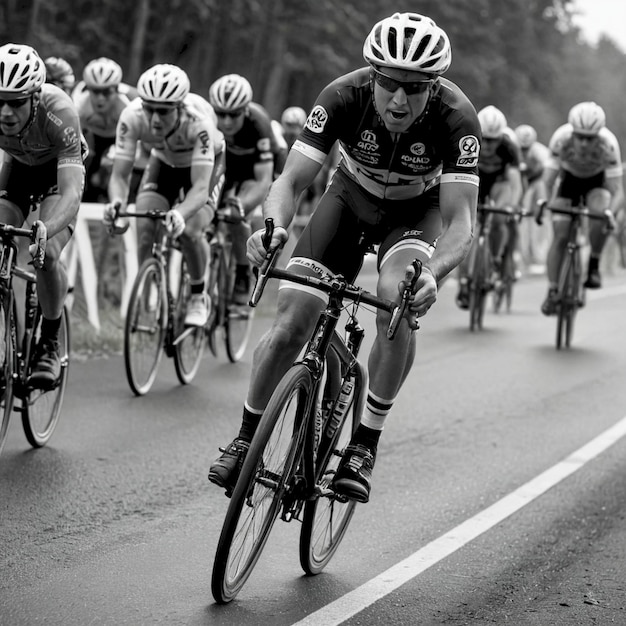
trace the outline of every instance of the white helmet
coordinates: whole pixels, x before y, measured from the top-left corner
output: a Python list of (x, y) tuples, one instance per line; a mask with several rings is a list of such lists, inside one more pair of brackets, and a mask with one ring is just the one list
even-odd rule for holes
[(530, 148), (537, 140), (537, 134), (535, 130), (531, 125), (525, 124), (518, 125), (515, 130), (515, 133), (519, 142), (520, 146), (524, 149)]
[(502, 137), (507, 126), (507, 121), (504, 115), (499, 109), (492, 105), (488, 105), (478, 112), (478, 118), (481, 129), (482, 137), (488, 139), (498, 139)]
[(247, 79), (237, 74), (230, 74), (221, 77), (212, 84), (209, 90), (209, 100), (215, 109), (224, 112), (228, 112), (243, 108), (252, 101), (253, 94), (251, 85)]
[(399, 68), (405, 70), (422, 72), (437, 75), (443, 74), (449, 67), (451, 62), (451, 49), (449, 40), (445, 32), (430, 18), (414, 13), (397, 13), (379, 22), (374, 26), (364, 43), (363, 52), (364, 59), (371, 65)]
[(306, 123), (307, 115), (304, 109), (300, 107), (296, 106), (292, 106), (285, 109), (282, 114), (281, 119), (281, 123), (283, 126), (288, 125), (293, 125), (302, 126)]
[(44, 61), (46, 68), (46, 81), (59, 86), (64, 89), (69, 90), (75, 85), (75, 78), (73, 70), (70, 64), (64, 59), (60, 57), (55, 57), (51, 56), (46, 58)]
[(582, 102), (575, 105), (570, 111), (568, 117), (568, 121), (573, 128), (574, 132), (582, 135), (593, 136), (597, 135), (601, 129), (605, 127), (606, 122), (606, 118), (603, 108), (594, 102)]
[(87, 88), (93, 88), (100, 89), (112, 87), (117, 87), (121, 82), (123, 73), (120, 65), (111, 59), (104, 57), (94, 59), (87, 64), (83, 71), (83, 79)]
[(173, 104), (181, 103), (188, 94), (190, 90), (190, 81), (186, 72), (177, 66), (169, 64), (157, 64), (145, 71), (140, 77), (137, 84), (138, 95), (142, 100), (156, 103)]
[(44, 62), (33, 48), (27, 45), (9, 43), (0, 47), (0, 96), (6, 99), (19, 99), (39, 91), (46, 78), (46, 70)]

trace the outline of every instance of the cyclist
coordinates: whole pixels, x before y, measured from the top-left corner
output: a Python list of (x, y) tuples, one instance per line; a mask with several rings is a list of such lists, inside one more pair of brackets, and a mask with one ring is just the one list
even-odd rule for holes
[(305, 125), (307, 117), (306, 111), (302, 108), (298, 106), (290, 106), (285, 109), (281, 116), (281, 124), (283, 136), (289, 149), (291, 148), (293, 144), (299, 137)]
[[(114, 162), (109, 187), (110, 204), (105, 211), (105, 224), (111, 229), (115, 228), (117, 211), (126, 207), (129, 190), (129, 180), (139, 142), (151, 149), (149, 162), (136, 199), (136, 210), (141, 213), (155, 208), (167, 213), (168, 224), (174, 236), (179, 237), (191, 279), (191, 296), (184, 323), (189, 326), (203, 326), (208, 321), (210, 301), (205, 291), (205, 275), (208, 258), (208, 245), (204, 233), (212, 219), (216, 200), (211, 194), (219, 194), (223, 169), (223, 135), (217, 130), (215, 114), (210, 104), (199, 95), (190, 93), (190, 83), (187, 74), (179, 67), (167, 64), (157, 64), (146, 71), (140, 76), (137, 86), (139, 97), (123, 110), (118, 123)], [(154, 232), (149, 224), (139, 225), (139, 257), (142, 262), (150, 253)], [(181, 193), (185, 197), (179, 201)]]
[(45, 59), (44, 63), (46, 67), (46, 82), (53, 84), (62, 89), (69, 95), (70, 95), (75, 85), (75, 76), (71, 66), (64, 58), (51, 56)]
[(41, 337), (35, 356), (36, 361), (30, 379), (32, 386), (47, 387), (58, 379), (61, 369), (58, 338), (64, 301), (68, 286), (68, 280), (60, 255), (73, 233), (84, 184), (83, 156), (85, 147), (82, 140), (78, 113), (70, 97), (61, 89), (45, 82), (46, 74), (44, 62), (33, 48), (27, 45), (8, 43), (0, 48), (0, 151), (4, 151), (4, 162), (0, 171), (0, 221), (20, 227), (28, 218), (32, 197), (40, 201), (38, 220), (34, 224), (39, 239), (47, 239), (44, 258), (33, 258), (36, 275), (38, 297), (43, 313)]
[[(363, 56), (369, 65), (336, 79), (321, 92), (307, 120), (305, 129), (291, 150), (283, 174), (275, 181), (263, 206), (264, 215), (276, 221), (271, 247), (284, 243), (288, 237), (287, 228), (294, 214), (296, 197), (313, 181), (335, 141), (339, 141), (342, 160), (295, 248), (287, 267), (301, 274), (339, 273), (354, 281), (362, 265), (364, 254), (374, 244), (378, 244), (378, 296), (397, 301), (407, 266), (416, 256), (425, 264), (410, 309), (410, 322), (402, 325), (393, 343), (385, 337), (390, 315), (377, 313), (377, 334), (369, 359), (369, 387), (364, 414), (334, 478), (334, 490), (362, 503), (369, 499), (371, 477), (378, 443), (386, 418), (414, 360), (416, 317), (426, 314), (437, 298), (437, 283), (459, 263), (469, 250), (478, 194), (478, 163), (480, 128), (474, 107), (455, 83), (440, 77), (450, 66), (451, 52), (448, 36), (430, 18), (414, 13), (396, 13), (375, 25), (364, 43)], [(280, 285), (275, 322), (256, 348), (251, 380), (239, 434), (210, 468), (209, 480), (229, 491), (234, 487), (243, 459), (265, 406), (275, 386), (298, 353), (325, 303), (320, 292), (287, 283)], [(257, 265), (266, 255), (260, 229), (248, 241), (248, 256)]]
[(74, 97), (79, 114), (82, 128), (89, 145), (90, 152), (86, 165), (86, 187), (83, 199), (88, 202), (98, 202), (106, 195), (106, 184), (101, 167), (103, 157), (115, 143), (116, 126), (122, 111), (129, 103), (129, 99), (118, 91), (123, 75), (121, 66), (112, 59), (101, 57), (89, 62), (84, 68), (83, 79), (85, 90), (76, 93)]
[[(549, 156), (550, 152), (547, 146), (537, 140), (537, 133), (533, 126), (526, 124), (521, 124), (514, 129), (520, 147), (522, 160), (521, 167), (522, 179), (524, 191), (521, 204), (524, 212), (533, 212), (538, 200), (546, 197), (545, 183), (543, 179), (544, 166)], [(534, 220), (523, 220), (520, 224), (520, 245), (522, 257), (527, 268), (538, 267), (545, 267), (545, 258), (546, 254), (544, 244), (547, 244), (547, 235), (545, 229), (536, 224)]]
[[(517, 206), (521, 200), (522, 186), (520, 167), (520, 155), (514, 133), (507, 125), (506, 119), (501, 110), (490, 104), (477, 112), (482, 134), (481, 152), (478, 165), (480, 178), (479, 203), (485, 203), (490, 200), (496, 207)], [(517, 238), (517, 227), (515, 222), (500, 214), (491, 214), (491, 224), (490, 248), (493, 256), (496, 273), (496, 281), (505, 254), (514, 251)], [(459, 265), (459, 287), (456, 302), (460, 308), (467, 309), (469, 305), (468, 269), (468, 258)]]
[[(596, 102), (586, 101), (573, 105), (568, 115), (568, 122), (557, 129), (552, 136), (549, 143), (551, 155), (545, 166), (545, 184), (555, 206), (577, 205), (581, 199), (591, 211), (606, 214), (614, 227), (614, 218), (624, 201), (623, 175), (619, 143), (616, 137), (606, 126), (605, 112)], [(540, 308), (546, 316), (556, 313), (558, 270), (567, 243), (568, 216), (553, 214), (553, 238), (548, 252), (547, 267), (549, 286), (548, 295)], [(608, 236), (604, 223), (600, 220), (590, 220), (589, 231), (590, 254), (587, 277), (584, 286), (593, 289), (601, 288), (599, 265), (602, 251)]]
[(252, 87), (246, 78), (237, 74), (228, 74), (216, 80), (209, 88), (209, 100), (217, 113), (219, 130), (224, 134), (226, 143), (226, 178), (224, 186), (224, 203), (231, 206), (248, 218), (248, 222), (230, 226), (237, 266), (233, 293), (234, 303), (242, 305), (247, 304), (250, 287), (250, 266), (246, 256), (246, 240), (250, 232), (250, 225), (255, 229), (262, 226), (260, 206), (268, 191), (274, 176), (275, 161), (279, 161), (281, 152), (271, 125), (270, 117), (263, 107), (252, 101), (253, 95)]

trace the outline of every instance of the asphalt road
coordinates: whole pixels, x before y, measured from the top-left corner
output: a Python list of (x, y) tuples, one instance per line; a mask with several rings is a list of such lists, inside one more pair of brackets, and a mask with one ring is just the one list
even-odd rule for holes
[[(178, 386), (171, 361), (164, 361), (152, 392), (135, 399), (126, 384), (121, 356), (73, 362), (62, 420), (48, 447), (31, 451), (15, 418), (0, 463), (2, 550), (0, 558), (0, 623), (4, 625), (165, 624), (214, 625), (369, 624), (626, 624), (626, 439), (626, 388), (624, 374), (626, 363), (626, 272), (607, 278), (605, 289), (593, 293), (577, 321), (573, 349), (558, 352), (554, 346), (555, 322), (537, 312), (546, 287), (540, 277), (519, 281), (511, 314), (487, 314), (485, 331), (469, 332), (466, 313), (455, 308), (453, 283), (445, 285), (435, 309), (422, 321), (415, 364), (381, 439), (370, 504), (359, 506), (343, 544), (324, 574), (305, 578), (298, 562), (298, 524), (278, 522), (256, 570), (236, 600), (225, 608), (213, 604), (209, 574), (228, 499), (205, 479), (211, 461), (236, 432), (250, 369), (250, 352), (239, 365), (208, 354), (193, 385)], [(255, 338), (270, 324), (270, 309), (255, 318)], [(372, 272), (366, 271), (363, 284), (372, 286)], [(366, 314), (366, 329), (371, 338), (371, 314)]]

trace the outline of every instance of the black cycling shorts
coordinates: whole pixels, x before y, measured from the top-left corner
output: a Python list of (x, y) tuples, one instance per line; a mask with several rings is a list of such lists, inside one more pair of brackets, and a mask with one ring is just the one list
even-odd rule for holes
[(336, 275), (340, 273), (348, 280), (354, 281), (362, 265), (364, 255), (372, 246), (380, 244), (378, 251), (378, 267), (387, 250), (402, 239), (423, 241), (425, 248), (434, 247), (441, 231), (441, 218), (439, 208), (439, 186), (418, 197), (408, 200), (382, 200), (368, 194), (339, 169), (334, 175), (331, 182), (321, 199), (296, 245), (292, 256), (316, 260)]
[(151, 156), (139, 189), (138, 195), (145, 192), (153, 192), (163, 196), (167, 199), (169, 206), (172, 206), (181, 199), (181, 192), (186, 193), (191, 187), (191, 167), (174, 168), (168, 165), (155, 156)]
[(560, 175), (560, 181), (557, 192), (557, 197), (567, 198), (571, 200), (573, 206), (577, 205), (582, 198), (583, 202), (591, 189), (601, 188), (604, 186), (605, 178), (604, 171), (598, 174), (588, 178), (579, 178), (566, 171), (562, 171)]
[(13, 203), (19, 207), (26, 221), (33, 201), (39, 201), (48, 196), (58, 194), (57, 169), (57, 160), (53, 159), (43, 164), (34, 166), (26, 165), (12, 158), (9, 162), (3, 163), (0, 169), (0, 197)]

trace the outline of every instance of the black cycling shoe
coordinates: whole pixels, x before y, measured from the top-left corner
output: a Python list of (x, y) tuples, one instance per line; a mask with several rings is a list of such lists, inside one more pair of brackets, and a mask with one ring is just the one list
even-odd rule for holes
[(365, 503), (369, 501), (371, 482), (371, 477), (375, 460), (375, 451), (361, 444), (349, 444), (340, 462), (333, 481), (332, 486), (336, 493), (356, 502)]
[(231, 497), (236, 484), (246, 455), (249, 448), (250, 442), (237, 438), (225, 448), (220, 448), (222, 455), (216, 459), (210, 468), (208, 476), (209, 481), (225, 489), (227, 497)]
[(54, 340), (44, 339), (38, 345), (34, 357), (34, 364), (28, 381), (31, 386), (37, 388), (44, 388), (51, 387), (59, 379), (61, 372), (60, 350), (58, 341)]
[(550, 288), (546, 297), (544, 301), (541, 306), (541, 311), (544, 315), (549, 316), (556, 314), (559, 306), (558, 291), (556, 288)]
[(469, 288), (467, 283), (463, 283), (459, 285), (459, 290), (456, 297), (456, 303), (459, 308), (465, 310), (469, 309)]
[(597, 289), (601, 288), (602, 284), (601, 276), (599, 271), (597, 268), (591, 269), (590, 267), (587, 278), (584, 284), (584, 287), (590, 289)]

